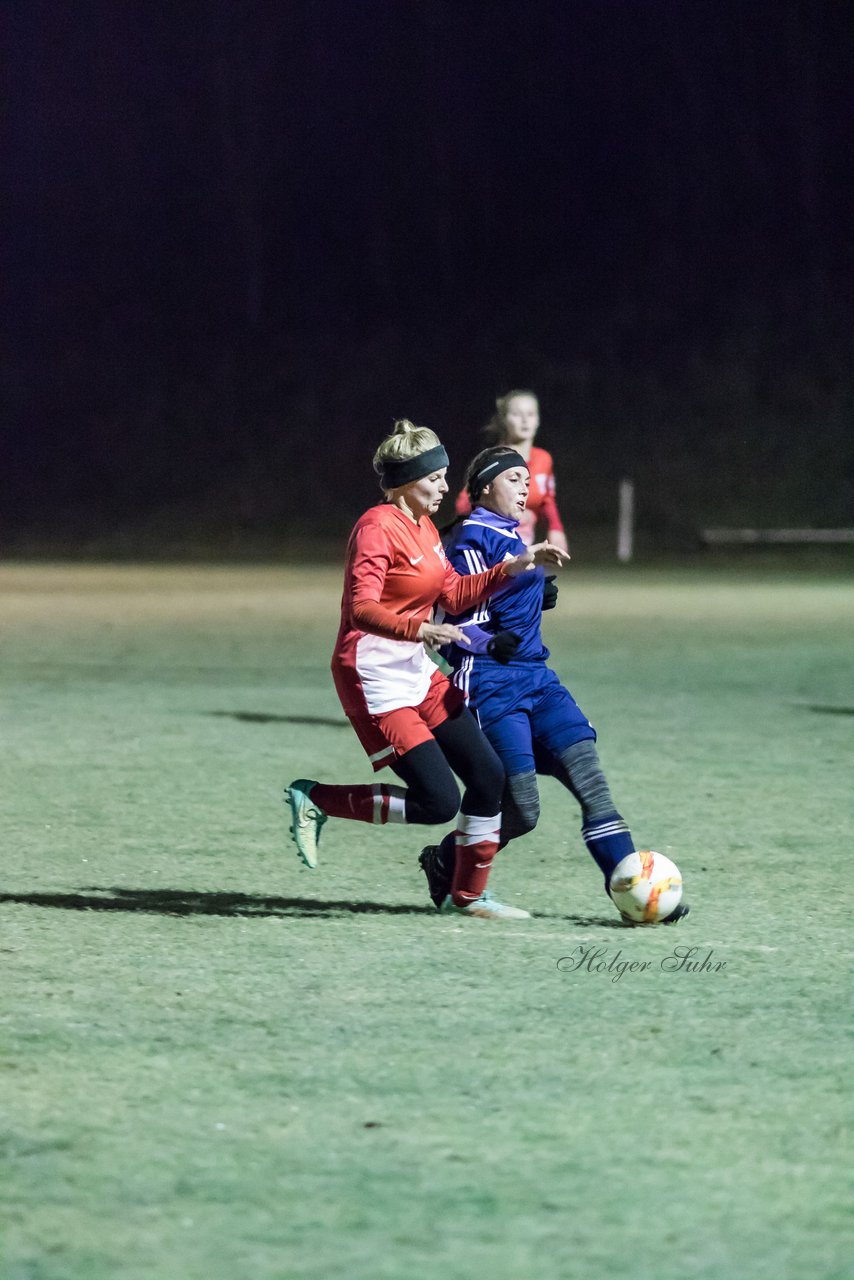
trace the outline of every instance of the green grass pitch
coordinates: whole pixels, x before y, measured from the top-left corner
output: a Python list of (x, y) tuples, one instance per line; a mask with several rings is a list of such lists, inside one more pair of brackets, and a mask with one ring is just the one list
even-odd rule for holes
[[(341, 591), (337, 570), (124, 567), (0, 567), (0, 830), (3, 870), (0, 885), (0, 1275), (3, 1280), (559, 1280), (829, 1280), (851, 1275), (849, 912), (854, 763), (854, 584), (842, 571), (787, 576), (772, 570), (566, 570), (557, 609), (544, 620), (555, 667), (597, 727), (605, 770), (638, 844), (666, 852), (682, 867), (693, 914), (676, 929), (622, 930), (581, 841), (576, 806), (554, 782), (545, 780), (540, 828), (498, 858), (492, 886), (535, 917), (515, 924), (447, 919), (430, 909), (415, 857), (431, 831), (328, 822), (317, 872), (301, 867), (286, 836), (281, 786), (295, 776), (368, 782), (371, 771), (337, 704), (328, 669)], [(674, 969), (674, 948), (688, 946), (705, 969)]]

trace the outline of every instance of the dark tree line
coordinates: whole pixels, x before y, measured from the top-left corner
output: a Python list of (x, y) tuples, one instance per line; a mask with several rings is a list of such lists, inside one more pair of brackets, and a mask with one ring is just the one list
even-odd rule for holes
[(579, 520), (603, 519), (616, 472), (641, 475), (651, 514), (682, 527), (706, 514), (845, 521), (854, 502), (854, 460), (850, 438), (850, 232), (851, 16), (847, 5), (793, 0), (674, 4), (666, 0), (452, 2), (448, 0), (254, 0), (162, 6), (33, 0), (16, 8), (8, 20), (6, 299), (3, 526), (94, 532), (168, 508), (176, 519), (285, 530), (317, 519), (292, 503), (289, 468), (329, 493), (323, 527), (338, 533), (374, 491), (365, 458), (394, 415), (405, 412), (436, 425), (455, 443), (460, 469), (496, 392), (522, 382), (541, 391), (548, 441), (567, 476)]

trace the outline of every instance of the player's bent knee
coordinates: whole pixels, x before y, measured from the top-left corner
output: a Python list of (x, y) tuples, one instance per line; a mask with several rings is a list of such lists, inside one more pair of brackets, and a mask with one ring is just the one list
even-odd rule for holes
[(512, 776), (507, 780), (503, 810), (502, 835), (507, 839), (514, 839), (529, 833), (536, 827), (540, 814), (540, 806), (537, 782), (535, 773), (525, 773)]
[(456, 787), (449, 787), (419, 797), (421, 807), (424, 814), (422, 821), (429, 824), (447, 824), (454, 820), (459, 810), (460, 804), (460, 795)]
[(520, 817), (522, 828), (522, 834), (526, 834), (534, 830), (538, 823), (540, 814), (539, 806), (525, 809), (521, 811)]
[(459, 810), (459, 798), (453, 803), (444, 803), (442, 806), (438, 805), (431, 811), (432, 815), (429, 821), (433, 824), (448, 824), (454, 821)]
[(527, 834), (534, 830), (538, 823), (540, 811), (538, 805), (533, 807), (517, 808), (510, 818), (507, 826), (512, 832), (512, 838), (517, 838)]

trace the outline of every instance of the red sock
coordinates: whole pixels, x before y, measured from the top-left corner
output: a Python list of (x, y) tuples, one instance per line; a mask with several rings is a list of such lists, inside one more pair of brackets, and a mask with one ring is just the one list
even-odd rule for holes
[(481, 896), (486, 887), (493, 859), (499, 847), (501, 816), (485, 817), (460, 814), (455, 839), (456, 862), (452, 886), (452, 899), (455, 906), (464, 907)]
[(383, 784), (367, 784), (350, 786), (315, 783), (310, 790), (310, 798), (323, 812), (330, 816), (375, 824), (396, 823), (405, 823), (405, 788)]

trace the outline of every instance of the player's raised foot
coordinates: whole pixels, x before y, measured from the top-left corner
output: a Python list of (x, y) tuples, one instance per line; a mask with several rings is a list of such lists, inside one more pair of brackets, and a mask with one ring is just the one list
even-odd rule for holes
[(458, 907), (454, 904), (451, 895), (447, 896), (439, 909), (444, 913), (498, 920), (527, 919), (531, 918), (529, 912), (500, 902), (494, 898), (489, 890), (485, 890), (478, 898), (462, 907)]
[(327, 820), (327, 816), (310, 800), (310, 789), (317, 784), (313, 780), (297, 779), (286, 788), (284, 798), (290, 809), (291, 817), (290, 824), (291, 836), (295, 843), (301, 860), (310, 868), (317, 867), (317, 851), (322, 827)]
[(621, 913), (622, 923), (627, 927), (637, 927), (646, 928), (659, 925), (672, 925), (677, 923), (690, 913), (690, 906), (686, 903), (680, 903), (665, 917), (660, 920), (647, 922), (635, 920)]
[(429, 894), (437, 910), (441, 910), (445, 899), (449, 896), (453, 879), (454, 865), (446, 865), (440, 845), (428, 845), (423, 848), (418, 860), (427, 880)]

